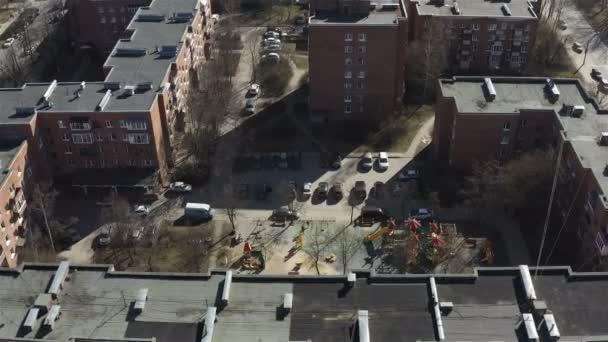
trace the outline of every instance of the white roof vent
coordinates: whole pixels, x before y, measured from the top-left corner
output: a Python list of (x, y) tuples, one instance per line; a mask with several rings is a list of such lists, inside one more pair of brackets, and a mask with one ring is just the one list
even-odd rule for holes
[(526, 334), (528, 338), (528, 341), (538, 341), (539, 338), (535, 323), (532, 314), (528, 313), (523, 313), (522, 315), (522, 319), (519, 323), (524, 325)]
[(126, 96), (133, 96), (135, 94), (136, 86), (132, 85), (128, 85), (124, 87), (123, 95)]
[(230, 292), (232, 280), (232, 270), (231, 272), (230, 270), (226, 272), (222, 294), (222, 301), (225, 306), (229, 302)]
[(496, 97), (496, 91), (493, 85), (491, 78), (487, 77), (489, 78), (484, 78), (484, 82), (487, 93), (487, 96), (490, 101), (494, 100)]
[(531, 277), (528, 266), (526, 265), (520, 265), (519, 268), (521, 279), (524, 286), (524, 288), (527, 299), (531, 300), (535, 300), (537, 299), (534, 286)]
[(52, 94), (56, 88), (58, 83), (57, 84), (57, 80), (53, 80), (45, 92), (42, 97), (45, 102), (48, 102)]
[(512, 13), (510, 9), (506, 3), (504, 3), (503, 5), (502, 3), (501, 9), (504, 15), (507, 16), (512, 16)]
[(96, 108), (97, 111), (103, 111), (105, 107), (108, 103), (111, 97), (112, 93), (113, 92), (109, 89), (108, 89), (98, 104)]
[(40, 310), (37, 308), (31, 308), (28, 313), (23, 323), (23, 327), (30, 330), (30, 331), (33, 330), (36, 324)]
[(545, 82), (545, 88), (549, 94), (551, 100), (556, 101), (558, 98), (559, 100), (560, 92), (554, 80), (547, 78)]
[(608, 146), (608, 132), (604, 131), (605, 132), (601, 132), (599, 141), (599, 145), (604, 146)]
[(149, 292), (148, 288), (143, 288), (139, 290), (138, 291), (134, 305), (133, 309), (139, 312), (143, 312), (148, 298), (148, 292)]
[(544, 320), (545, 326), (547, 330), (547, 333), (551, 339), (551, 340), (555, 341), (560, 339), (560, 333), (556, 323), (554, 315), (549, 313), (544, 315)]
[(43, 323), (46, 326), (51, 330), (53, 330), (55, 321), (59, 318), (60, 311), (61, 307), (60, 305), (53, 305), (50, 309)]
[(358, 330), (359, 340), (361, 342), (370, 342), (369, 319), (369, 315), (367, 310), (358, 310), (357, 315), (357, 320), (356, 322)]
[(51, 294), (53, 298), (57, 298), (58, 293), (59, 293), (63, 286), (63, 284), (69, 272), (69, 262), (64, 261), (60, 263), (58, 268), (53, 277), (52, 282), (48, 289), (47, 293)]
[(453, 14), (458, 15), (462, 14), (461, 13), (460, 8), (459, 10), (459, 6), (457, 2), (454, 2), (452, 8), (452, 10)]
[(204, 322), (203, 330), (202, 335), (201, 342), (211, 342), (212, 340), (214, 328), (216, 317), (217, 308), (215, 307), (208, 307)]

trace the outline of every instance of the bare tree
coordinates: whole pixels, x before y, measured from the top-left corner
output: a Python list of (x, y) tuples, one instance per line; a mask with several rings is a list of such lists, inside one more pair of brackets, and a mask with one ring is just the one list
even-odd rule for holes
[(55, 201), (58, 192), (54, 189), (50, 183), (39, 182), (35, 185), (33, 190), (32, 197), (29, 208), (38, 212), (42, 215), (45, 229), (48, 236), (50, 246), (53, 254), (56, 254), (56, 250), (53, 236), (54, 236), (51, 228), (50, 221), (54, 211)]
[(19, 86), (24, 83), (26, 75), (25, 69), (25, 65), (20, 61), (17, 53), (14, 46), (10, 46), (6, 51), (5, 56), (0, 62), (0, 73), (9, 80), (16, 86)]
[(249, 41), (248, 39), (247, 47), (247, 51), (249, 55), (251, 68), (251, 83), (257, 83), (258, 77), (258, 66), (260, 59), (261, 45), (261, 39), (258, 35), (254, 35)]
[(363, 236), (352, 229), (346, 227), (334, 238), (333, 249), (340, 260), (342, 264), (343, 273), (346, 274), (350, 262), (359, 249), (362, 247), (363, 241)]
[(311, 258), (317, 274), (320, 274), (319, 263), (323, 255), (328, 249), (332, 241), (332, 237), (327, 229), (319, 224), (319, 223), (308, 221), (310, 224), (305, 228), (304, 235), (304, 240), (303, 251), (308, 254)]
[(133, 246), (129, 240), (133, 227), (133, 218), (130, 207), (129, 202), (125, 199), (113, 193), (108, 199), (110, 206), (102, 209), (101, 212), (101, 218), (107, 223), (112, 224), (111, 238), (109, 247), (114, 251), (114, 256), (116, 256), (123, 252), (126, 252), (132, 264), (134, 261), (134, 253)]

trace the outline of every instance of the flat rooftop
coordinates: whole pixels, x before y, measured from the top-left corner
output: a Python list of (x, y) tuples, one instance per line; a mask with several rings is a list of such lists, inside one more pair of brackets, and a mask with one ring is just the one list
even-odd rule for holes
[[(0, 102), (3, 106), (0, 110), (0, 124), (20, 124), (29, 122), (36, 113), (69, 112), (94, 112), (99, 111), (97, 107), (106, 93), (106, 83), (118, 83), (122, 89), (113, 92), (107, 104), (101, 111), (106, 112), (122, 112), (126, 111), (143, 112), (149, 111), (158, 93), (162, 91), (167, 74), (184, 44), (183, 37), (200, 7), (199, 3), (208, 3), (207, 1), (187, 0), (153, 0), (149, 7), (140, 7), (126, 29), (133, 32), (130, 38), (119, 40), (103, 66), (109, 71), (104, 81), (86, 83), (82, 90), (79, 82), (58, 82), (48, 98), (48, 102), (44, 101), (43, 96), (52, 83), (27, 83), (19, 88), (8, 88), (0, 89)], [(123, 96), (124, 86), (140, 86), (132, 96)], [(158, 20), (150, 20), (151, 15), (157, 16)], [(175, 20), (176, 15), (183, 19)]]
[[(532, 110), (537, 111), (546, 111), (556, 116), (560, 123), (567, 140), (571, 143), (583, 166), (591, 170), (601, 187), (604, 195), (608, 195), (608, 177), (604, 176), (604, 170), (608, 156), (608, 147), (600, 146), (597, 142), (602, 132), (608, 132), (608, 108), (600, 107), (597, 102), (588, 94), (577, 79), (557, 79), (553, 80), (560, 94), (558, 100), (551, 100), (545, 86), (546, 78), (526, 77), (490, 77), (495, 90), (496, 96), (494, 100), (489, 100), (483, 77), (456, 77), (452, 79), (440, 80), (440, 89), (444, 97), (453, 97), (459, 113), (466, 114), (486, 113), (490, 115), (495, 114), (509, 114)], [(584, 107), (584, 114), (579, 118), (565, 115), (562, 109), (564, 105)]]
[(400, 6), (399, 1), (388, 0), (375, 7), (370, 7), (370, 11), (366, 15), (361, 14), (341, 15), (341, 14), (329, 11), (317, 11), (314, 16), (310, 18), (309, 24), (312, 25), (391, 25), (397, 25), (397, 20), (404, 17), (403, 9)]
[[(348, 288), (345, 276), (312, 276), (232, 275), (228, 302), (221, 303), (227, 276), (225, 272), (202, 274), (115, 272), (109, 265), (72, 265), (53, 304), (61, 305), (60, 314), (52, 329), (44, 329), (43, 322), (47, 313), (40, 314), (32, 330), (22, 328), (29, 309), (36, 303), (40, 309), (50, 301), (48, 293), (58, 269), (57, 264), (26, 264), (17, 269), (0, 269), (0, 341), (11, 341), (16, 338), (44, 341), (122, 341), (201, 341), (209, 307), (216, 307), (217, 313), (210, 341), (221, 342), (256, 341), (272, 342), (299, 341), (350, 341), (359, 310), (368, 310), (370, 341), (433, 341), (437, 339), (437, 325), (433, 309), (431, 275), (377, 275), (358, 271), (355, 286)], [(516, 327), (522, 313), (532, 310), (524, 291), (519, 268), (482, 268), (469, 275), (435, 275), (437, 302), (453, 302), (453, 311), (441, 315), (446, 341), (517, 341)], [(608, 273), (580, 276), (569, 269), (552, 267), (551, 272), (533, 279), (537, 297), (547, 302), (548, 309), (554, 313), (564, 341), (573, 336), (606, 334), (606, 310), (602, 307), (608, 298), (602, 291), (608, 283)], [(139, 313), (134, 309), (140, 289), (148, 289), (143, 310)], [(283, 314), (283, 296), (286, 292), (293, 294), (293, 307), (287, 315)]]
[[(498, 1), (494, 0), (445, 0), (443, 5), (438, 5), (434, 0), (418, 0), (416, 7), (419, 15), (445, 16), (468, 17), (516, 17), (537, 18), (537, 14), (534, 11), (531, 3), (537, 1), (523, 0)], [(454, 10), (454, 4), (457, 4), (460, 13), (457, 14)], [(509, 16), (502, 6), (506, 5), (510, 12)]]

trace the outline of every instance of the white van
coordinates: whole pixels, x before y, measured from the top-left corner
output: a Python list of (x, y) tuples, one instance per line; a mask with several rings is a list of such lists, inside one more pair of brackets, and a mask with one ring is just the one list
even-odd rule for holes
[(187, 203), (184, 212), (184, 217), (187, 219), (212, 220), (213, 216), (213, 211), (210, 205), (205, 203)]

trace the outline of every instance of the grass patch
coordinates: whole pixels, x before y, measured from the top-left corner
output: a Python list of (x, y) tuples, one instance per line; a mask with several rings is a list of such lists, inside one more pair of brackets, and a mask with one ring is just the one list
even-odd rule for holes
[(293, 55), (292, 58), (292, 60), (298, 69), (304, 70), (308, 70), (309, 68), (308, 58), (307, 56), (297, 55)]
[(385, 122), (381, 124), (379, 129), (368, 136), (367, 140), (356, 150), (361, 152), (368, 151), (376, 151), (405, 152), (410, 146), (413, 139), (419, 130), (428, 120), (434, 116), (434, 111), (430, 105), (424, 105), (409, 116), (403, 115)]

